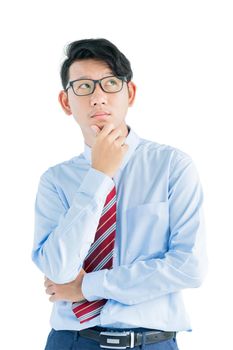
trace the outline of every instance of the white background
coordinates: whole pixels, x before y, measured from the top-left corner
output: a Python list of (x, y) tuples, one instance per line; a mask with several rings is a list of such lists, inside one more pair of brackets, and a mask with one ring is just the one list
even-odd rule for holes
[(232, 323), (232, 233), (232, 129), (233, 55), (232, 50), (233, 14), (231, 1), (187, 1), (108, 1), (103, 0), (93, 1), (23, 1), (2, 1), (0, 10), (1, 60), (0, 64), (1, 128), (1, 251), (0, 255), (1, 277), (1, 330), (0, 347), (6, 349), (42, 350), (49, 330), (50, 304), (43, 288), (43, 274), (31, 263), (34, 217), (34, 202), (40, 175), (50, 166), (68, 159), (81, 153), (83, 149), (82, 135), (73, 118), (64, 115), (58, 104), (57, 97), (60, 88), (59, 71), (65, 45), (71, 41), (86, 38), (105, 37), (117, 45), (131, 61), (134, 73), (134, 80), (138, 87), (136, 104), (129, 111), (127, 121), (141, 137), (177, 147), (191, 155), (198, 169), (205, 193), (205, 209), (208, 240), (209, 272), (202, 288), (185, 291), (185, 299), (192, 321), (193, 333), (181, 332), (178, 337), (180, 349), (232, 349), (231, 327)]

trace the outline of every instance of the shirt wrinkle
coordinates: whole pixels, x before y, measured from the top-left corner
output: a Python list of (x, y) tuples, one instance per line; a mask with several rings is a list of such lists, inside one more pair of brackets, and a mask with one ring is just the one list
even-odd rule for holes
[(141, 327), (174, 331), (191, 330), (191, 323), (183, 301), (182, 289), (197, 287), (203, 279), (206, 269), (205, 229), (202, 204), (203, 200), (202, 187), (194, 164), (190, 156), (184, 152), (169, 145), (161, 144), (141, 138), (131, 128), (125, 140), (129, 147), (120, 167), (113, 178), (91, 167), (91, 148), (84, 143), (84, 148), (81, 154), (47, 169), (41, 177), (36, 198), (35, 211), (35, 230), (32, 257), (34, 262), (46, 276), (57, 283), (65, 283), (74, 279), (80, 270), (95, 235), (106, 197), (114, 183), (117, 190), (117, 212), (116, 235), (112, 269), (96, 271), (85, 274), (81, 290), (88, 301), (104, 298), (108, 299), (99, 316), (81, 325), (72, 312), (71, 302), (54, 302), (51, 318), (51, 326), (57, 330), (78, 330), (98, 325), (103, 327), (120, 328)]

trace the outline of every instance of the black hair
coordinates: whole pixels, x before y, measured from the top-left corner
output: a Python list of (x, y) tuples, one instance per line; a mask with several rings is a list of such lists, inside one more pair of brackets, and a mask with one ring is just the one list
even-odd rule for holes
[(133, 74), (129, 60), (125, 56), (114, 44), (107, 40), (102, 38), (98, 39), (85, 39), (77, 41), (72, 42), (67, 46), (66, 51), (66, 58), (62, 64), (60, 74), (62, 85), (65, 91), (67, 85), (69, 81), (69, 69), (72, 63), (78, 60), (90, 59), (94, 59), (104, 61), (109, 67), (115, 76), (125, 77), (129, 82), (132, 78)]

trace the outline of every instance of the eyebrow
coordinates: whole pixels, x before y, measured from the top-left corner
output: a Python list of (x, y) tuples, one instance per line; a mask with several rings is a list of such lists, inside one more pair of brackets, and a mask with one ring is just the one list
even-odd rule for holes
[[(113, 72), (107, 72), (103, 74), (102, 78), (99, 79), (101, 79), (108, 76), (113, 76), (114, 75)], [(76, 79), (87, 79), (94, 80), (89, 76), (82, 76), (78, 78)]]

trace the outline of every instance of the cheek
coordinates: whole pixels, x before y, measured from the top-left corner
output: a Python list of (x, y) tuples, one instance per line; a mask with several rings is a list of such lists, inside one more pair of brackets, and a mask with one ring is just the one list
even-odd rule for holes
[(119, 99), (117, 103), (118, 105), (118, 110), (123, 117), (126, 113), (128, 109), (128, 96), (124, 96), (120, 98)]
[[(111, 99), (111, 103), (119, 110), (123, 110), (127, 109), (129, 101), (129, 97), (127, 89), (125, 89), (127, 88), (123, 89), (118, 93), (114, 94), (111, 96), (109, 96), (113, 99)], [(110, 103), (110, 100), (109, 101)]]
[(70, 105), (72, 113), (76, 120), (82, 120), (87, 113), (87, 106), (85, 106), (85, 101), (71, 101)]

